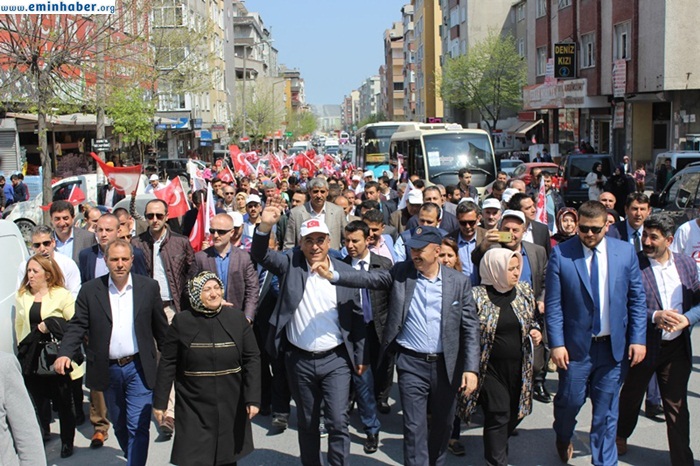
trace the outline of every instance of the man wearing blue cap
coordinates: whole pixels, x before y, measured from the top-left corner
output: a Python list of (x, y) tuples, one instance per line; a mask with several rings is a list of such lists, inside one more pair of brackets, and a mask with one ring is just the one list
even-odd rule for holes
[[(390, 290), (391, 298), (379, 358), (395, 354), (399, 388), (404, 414), (404, 465), (444, 465), (456, 406), (456, 396), (458, 389), (469, 395), (476, 387), (480, 355), (478, 322), (468, 277), (448, 267), (443, 267), (437, 259), (443, 237), (438, 228), (429, 226), (419, 226), (406, 244), (412, 260), (398, 263), (389, 270), (349, 271), (330, 270), (325, 262), (314, 264), (311, 269), (339, 286)], [(427, 416), (429, 402), (432, 415), (429, 423)]]

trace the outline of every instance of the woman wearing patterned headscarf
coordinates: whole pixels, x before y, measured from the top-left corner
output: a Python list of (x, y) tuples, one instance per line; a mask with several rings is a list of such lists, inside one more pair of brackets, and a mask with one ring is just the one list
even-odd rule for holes
[(533, 346), (540, 343), (542, 336), (535, 320), (536, 305), (533, 292), (529, 284), (519, 281), (523, 260), (521, 254), (504, 248), (487, 250), (480, 264), (481, 285), (472, 289), (480, 322), (481, 360), (477, 389), (468, 397), (460, 396), (458, 404), (458, 413), (467, 423), (478, 402), (482, 405), (484, 413), (484, 455), (488, 465), (508, 465), (508, 439), (522, 419), (532, 411)]
[(176, 315), (168, 332), (159, 363), (153, 402), (155, 419), (160, 423), (167, 405), (170, 390), (174, 380), (176, 397), (175, 408), (175, 434), (170, 463), (178, 465), (230, 465), (254, 450), (250, 421), (259, 411), (261, 387), (259, 350), (251, 327), (241, 311), (223, 305), (223, 283), (213, 272), (202, 272), (188, 282), (188, 291), (191, 308)]

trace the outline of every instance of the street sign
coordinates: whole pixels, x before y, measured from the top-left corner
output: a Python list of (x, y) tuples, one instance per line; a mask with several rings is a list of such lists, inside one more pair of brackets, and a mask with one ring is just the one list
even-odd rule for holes
[(554, 45), (554, 77), (567, 79), (576, 78), (576, 43), (558, 43)]
[(288, 138), (293, 136), (293, 133), (289, 131), (284, 133), (285, 137), (289, 137)]
[(111, 151), (111, 145), (108, 139), (92, 139), (92, 150), (98, 152)]

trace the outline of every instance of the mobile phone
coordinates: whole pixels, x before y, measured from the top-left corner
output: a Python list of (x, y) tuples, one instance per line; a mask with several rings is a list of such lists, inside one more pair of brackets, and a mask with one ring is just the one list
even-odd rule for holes
[(508, 243), (512, 241), (512, 233), (510, 232), (498, 232), (498, 242), (501, 243)]

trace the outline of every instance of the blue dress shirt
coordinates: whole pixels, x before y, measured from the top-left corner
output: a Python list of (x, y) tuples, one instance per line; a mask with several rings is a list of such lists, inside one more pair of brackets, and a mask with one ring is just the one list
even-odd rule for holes
[(442, 353), (441, 328), (442, 293), (442, 265), (435, 279), (429, 279), (419, 272), (417, 277), (416, 284), (404, 325), (396, 340), (399, 345), (407, 349), (423, 353)]

